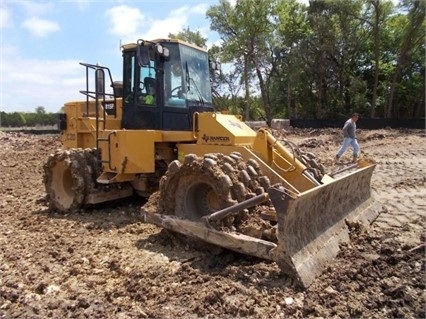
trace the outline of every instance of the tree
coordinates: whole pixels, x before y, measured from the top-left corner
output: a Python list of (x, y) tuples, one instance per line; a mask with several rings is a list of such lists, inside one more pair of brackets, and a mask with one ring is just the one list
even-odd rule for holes
[(39, 106), (37, 107), (36, 108), (36, 113), (39, 114), (46, 114), (45, 108), (43, 106)]
[(4, 116), (3, 120), (3, 124), (4, 126), (17, 127), (21, 127), (27, 124), (24, 116), (23, 113), (19, 112), (14, 112), (12, 113), (6, 115), (8, 116)]
[(311, 30), (307, 22), (306, 15), (306, 5), (294, 0), (278, 2), (274, 12), (276, 28), (276, 36), (275, 55), (277, 59), (277, 67), (272, 79), (273, 84), (271, 88), (272, 103), (274, 111), (281, 116), (298, 117), (298, 105), (307, 104), (311, 102), (304, 103), (301, 92), (305, 91), (309, 91), (309, 81), (305, 78), (306, 70), (306, 64), (303, 58), (303, 53), (302, 45), (308, 38)]
[[(420, 116), (424, 113), (425, 38), (424, 31), (424, 19), (425, 1), (404, 0), (404, 11), (394, 6), (391, 0), (310, 0), (308, 7), (296, 0), (239, 0), (234, 7), (228, 0), (220, 0), (219, 5), (210, 7), (206, 15), (211, 21), (211, 29), (219, 32), (222, 42), (219, 52), (222, 62), (232, 64), (227, 75), (222, 76), (216, 87), (219, 92), (219, 84), (226, 86), (231, 98), (234, 93), (244, 97), (244, 120), (253, 116), (257, 101), (256, 97), (260, 97), (267, 122), (275, 115), (287, 115), (298, 118), (327, 118), (344, 117), (355, 111), (367, 116), (401, 117)], [(239, 86), (244, 87), (244, 93), (241, 89), (235, 90)], [(229, 85), (235, 89), (230, 91)]]
[(182, 40), (200, 47), (206, 47), (206, 45), (207, 39), (203, 37), (199, 31), (192, 31), (188, 26), (187, 28), (181, 31), (176, 34), (170, 33), (168, 35), (169, 38)]
[(252, 78), (256, 78), (260, 93), (268, 125), (270, 125), (272, 120), (272, 111), (270, 103), (269, 89), (270, 85), (270, 76), (273, 66), (273, 51), (271, 47), (273, 35), (273, 29), (271, 21), (272, 8), (275, 2), (274, 0), (266, 0), (262, 1), (254, 0), (239, 0), (234, 7), (226, 0), (221, 0), (219, 5), (210, 7), (206, 14), (211, 19), (211, 29), (218, 32), (222, 41), (222, 56), (224, 61), (233, 63), (243, 65), (242, 79), (245, 89), (245, 97), (246, 105), (243, 119), (248, 120), (249, 112), (250, 82)]
[(382, 49), (382, 30), (391, 12), (392, 12), (393, 6), (392, 2), (388, 1), (378, 0), (368, 0), (366, 4), (367, 9), (365, 21), (367, 25), (366, 28), (370, 27), (373, 38), (373, 43), (372, 47), (374, 66), (374, 81), (372, 87), (372, 92), (371, 105), (370, 116), (375, 117), (376, 113), (377, 105), (379, 78), (381, 70), (380, 69)]
[[(396, 63), (396, 67), (393, 74), (386, 115), (387, 118), (396, 117), (400, 117), (400, 105), (395, 103), (395, 95), (402, 78), (403, 69), (409, 65), (411, 56), (417, 47), (425, 43), (425, 22), (424, 17), (426, 5), (426, 2), (419, 0), (405, 0), (402, 5), (409, 10), (409, 11), (406, 17), (406, 24), (404, 30), (399, 52)], [(423, 100), (424, 98), (424, 91), (423, 93)]]
[(351, 91), (361, 97), (361, 92), (354, 91), (354, 87), (362, 88), (364, 86), (354, 86), (353, 83), (359, 83), (363, 81), (360, 77), (360, 62), (363, 56), (367, 35), (363, 30), (363, 22), (359, 19), (364, 2), (359, 0), (342, 1), (336, 0), (311, 0), (308, 12), (308, 17), (312, 33), (308, 40), (306, 47), (308, 51), (306, 53), (309, 70), (314, 80), (314, 86), (316, 98), (315, 117), (319, 118), (345, 115), (361, 108), (365, 107), (366, 97), (358, 98), (356, 104)]
[(217, 31), (222, 41), (222, 47), (216, 51), (220, 54), (221, 60), (224, 63), (233, 64), (233, 68), (230, 68), (228, 76), (225, 75), (222, 77), (231, 94), (231, 98), (235, 99), (237, 96), (232, 94), (240, 90), (235, 90), (235, 79), (243, 79), (245, 90), (245, 94), (244, 119), (248, 120), (248, 111), (249, 107), (248, 102), (248, 98), (250, 94), (248, 82), (249, 83), (247, 67), (246, 63), (241, 63), (241, 57), (245, 54), (237, 51), (239, 47), (236, 42), (238, 38), (238, 27), (234, 9), (228, 0), (220, 0), (220, 4), (209, 8), (206, 14), (211, 21), (211, 29)]

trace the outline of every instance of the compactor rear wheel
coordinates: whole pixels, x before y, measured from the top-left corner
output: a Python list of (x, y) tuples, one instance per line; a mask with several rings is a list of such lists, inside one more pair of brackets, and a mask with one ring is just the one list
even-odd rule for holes
[(63, 213), (69, 213), (77, 211), (81, 208), (84, 203), (85, 196), (87, 192), (94, 188), (94, 175), (96, 175), (95, 154), (96, 151), (91, 149), (73, 149), (71, 150), (57, 150), (54, 154), (50, 155), (47, 162), (44, 166), (44, 182), (46, 190), (48, 203), (51, 209)]

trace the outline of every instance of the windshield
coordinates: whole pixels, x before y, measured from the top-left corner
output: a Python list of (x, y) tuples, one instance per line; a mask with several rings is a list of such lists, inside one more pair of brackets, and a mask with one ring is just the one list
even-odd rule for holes
[(181, 56), (183, 64), (185, 68), (185, 75), (187, 99), (197, 101), (201, 100), (204, 102), (211, 103), (211, 93), (209, 73), (209, 67), (208, 62), (207, 53), (199, 51), (193, 48), (181, 46)]
[(208, 59), (207, 53), (181, 44), (173, 43), (169, 43), (168, 46), (170, 53), (170, 58), (165, 64), (164, 68), (165, 106), (186, 107), (187, 105), (186, 101), (195, 102), (200, 105), (211, 104), (212, 100), (210, 83)]

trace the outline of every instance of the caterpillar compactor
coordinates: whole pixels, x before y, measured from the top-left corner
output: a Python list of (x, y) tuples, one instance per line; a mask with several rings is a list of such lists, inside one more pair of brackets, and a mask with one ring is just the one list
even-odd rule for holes
[(62, 148), (49, 157), (44, 168), (44, 180), (50, 209), (63, 213), (77, 212), (86, 206), (136, 195), (150, 197), (148, 203), (156, 203), (155, 207), (146, 205), (141, 209), (146, 221), (172, 231), (242, 253), (275, 261), (284, 272), (295, 278), (300, 285), (307, 287), (324, 268), (338, 253), (340, 241), (349, 241), (348, 224), (355, 222), (370, 223), (380, 212), (381, 206), (372, 200), (370, 184), (375, 164), (360, 160), (349, 170), (339, 175), (328, 176), (310, 153), (303, 154), (289, 141), (276, 139), (267, 128), (254, 131), (237, 116), (214, 112), (209, 77), (217, 64), (210, 61), (206, 50), (178, 40), (163, 39), (152, 41), (140, 40), (122, 47), (123, 63), (122, 81), (113, 82), (110, 70), (102, 66), (82, 63), (86, 70), (85, 100), (65, 103), (60, 123)]

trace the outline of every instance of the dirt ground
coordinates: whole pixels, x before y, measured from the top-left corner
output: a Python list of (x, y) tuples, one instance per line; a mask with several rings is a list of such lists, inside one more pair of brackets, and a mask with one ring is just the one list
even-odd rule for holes
[[(43, 166), (49, 154), (60, 146), (56, 135), (37, 136), (20, 133), (0, 133), (0, 318), (248, 318), (424, 318), (426, 297), (425, 286), (426, 145), (425, 131), (384, 129), (371, 131), (359, 130), (358, 135), (363, 157), (374, 159), (377, 163), (372, 182), (374, 197), (387, 208), (377, 219), (369, 231), (353, 229), (351, 243), (342, 245), (342, 252), (306, 291), (293, 287), (290, 279), (282, 275), (275, 263), (226, 251), (216, 254), (212, 251), (195, 250), (171, 234), (152, 225), (143, 223), (140, 208), (145, 202), (141, 199), (131, 199), (98, 206), (76, 214), (62, 215), (48, 210), (42, 180)], [(340, 129), (291, 129), (287, 132), (273, 132), (278, 136), (285, 136), (303, 149), (315, 153), (328, 170), (333, 169), (332, 160), (341, 142)], [(352, 156), (348, 150), (345, 161)]]

